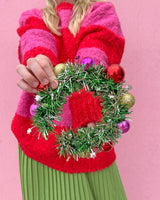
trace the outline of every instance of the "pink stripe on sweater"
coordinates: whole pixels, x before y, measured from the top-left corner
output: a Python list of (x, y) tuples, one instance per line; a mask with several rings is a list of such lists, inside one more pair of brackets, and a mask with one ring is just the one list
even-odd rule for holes
[(43, 14), (43, 10), (39, 10), (35, 8), (36, 9), (27, 10), (22, 13), (19, 19), (19, 25), (22, 26), (24, 25), (26, 21), (29, 17), (33, 17), (42, 18)]
[[(119, 36), (123, 38), (124, 38), (119, 20), (114, 7), (110, 2), (95, 2), (90, 8), (84, 19), (81, 24), (81, 27), (88, 27), (91, 25), (96, 25), (103, 26), (108, 29), (109, 29)], [(62, 10), (58, 11), (58, 15), (60, 19), (60, 26), (63, 28), (67, 28), (73, 11), (71, 10), (73, 9), (60, 9)]]
[(23, 57), (27, 51), (28, 51), (35, 47), (40, 46), (49, 49), (53, 52), (55, 56), (58, 56), (56, 41), (55, 37), (50, 33), (44, 30), (38, 29), (31, 29), (27, 31), (26, 31), (22, 36), (20, 40), (20, 50), (22, 55), (21, 56), (21, 60), (23, 60)]
[(30, 111), (30, 107), (34, 101), (34, 96), (31, 94), (25, 91), (22, 91), (22, 93), (20, 97), (20, 100), (19, 100), (17, 108), (16, 113), (24, 117), (29, 118), (31, 117)]
[(119, 36), (124, 38), (121, 28), (121, 26), (117, 15), (114, 6), (109, 2), (95, 2), (92, 6), (92, 8), (91, 12), (87, 15), (86, 15), (81, 25), (81, 27), (87, 27), (91, 25), (98, 25), (106, 27), (108, 29), (109, 29)]
[(93, 59), (96, 64), (99, 65), (102, 61), (102, 63), (106, 68), (109, 64), (108, 65), (108, 60), (107, 56), (104, 51), (101, 50), (95, 47), (89, 47), (91, 48), (86, 47), (88, 48), (83, 48), (79, 49), (76, 56), (80, 56), (79, 58), (79, 62), (81, 62), (85, 57), (89, 57)]
[(66, 104), (63, 105), (63, 110), (61, 115), (62, 119), (62, 121), (61, 122), (54, 120), (54, 123), (59, 126), (64, 127), (71, 127), (72, 125), (72, 119), (71, 112), (69, 106), (69, 100), (67, 100)]
[(63, 28), (67, 28), (69, 24), (69, 22), (71, 18), (72, 14), (72, 10), (70, 9), (62, 9), (64, 10), (60, 10), (58, 13), (59, 19), (60, 17), (60, 22), (59, 26)]

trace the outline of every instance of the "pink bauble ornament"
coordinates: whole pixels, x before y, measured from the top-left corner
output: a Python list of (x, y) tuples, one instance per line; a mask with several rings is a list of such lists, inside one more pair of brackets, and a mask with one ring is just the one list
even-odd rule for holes
[(118, 128), (123, 131), (121, 132), (124, 133), (128, 132), (129, 128), (130, 130), (130, 125), (129, 121), (126, 120), (118, 124)]
[(32, 104), (30, 108), (30, 114), (33, 116), (37, 115), (36, 114), (37, 109), (39, 106), (35, 104)]
[(92, 59), (88, 57), (84, 58), (81, 62), (81, 65), (86, 65), (84, 68), (84, 70), (88, 70), (92, 65), (94, 63), (93, 59)]

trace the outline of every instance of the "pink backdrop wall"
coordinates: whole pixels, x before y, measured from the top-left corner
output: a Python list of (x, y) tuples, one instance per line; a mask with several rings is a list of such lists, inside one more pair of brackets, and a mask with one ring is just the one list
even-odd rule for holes
[[(151, 1), (141, 0), (128, 1), (128, 0), (119, 1), (113, 0), (118, 15), (121, 22), (122, 29), (126, 39), (125, 52), (121, 64), (125, 70), (126, 74), (126, 82), (134, 87), (131, 93), (136, 97), (136, 103), (133, 109), (131, 127), (130, 131), (121, 138), (116, 146), (117, 158), (117, 163), (126, 193), (129, 200), (160, 200), (160, 172), (159, 168), (160, 162), (160, 133), (159, 129), (160, 115), (160, 65), (159, 67), (160, 59), (160, 28), (159, 24), (160, 14), (159, 9), (160, 3), (156, 0), (152, 3)], [(18, 19), (22, 11), (35, 7), (40, 8), (45, 5), (44, 0), (30, 0), (24, 1), (16, 0), (12, 1), (0, 0), (0, 63), (0, 90), (1, 94), (0, 103), (0, 126), (1, 130), (0, 137), (0, 200), (22, 200), (19, 172), (18, 159), (17, 142), (10, 130), (11, 121), (14, 114), (21, 91), (16, 84), (20, 77), (15, 70), (18, 63), (17, 51), (18, 41), (18, 37), (15, 30), (18, 26)]]

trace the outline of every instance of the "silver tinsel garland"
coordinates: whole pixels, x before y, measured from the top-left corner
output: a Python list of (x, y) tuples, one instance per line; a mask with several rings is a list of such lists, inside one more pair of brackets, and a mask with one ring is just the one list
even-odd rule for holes
[(66, 67), (64, 71), (57, 76), (59, 84), (58, 88), (54, 91), (51, 87), (47, 87), (38, 91), (35, 97), (36, 104), (38, 105), (37, 111), (35, 116), (33, 119), (33, 127), (28, 129), (27, 133), (30, 134), (33, 128), (36, 127), (39, 129), (39, 138), (42, 136), (47, 140), (49, 134), (53, 134), (55, 125), (53, 121), (54, 120), (62, 121), (60, 116), (62, 111), (62, 107), (66, 102), (66, 96), (70, 96), (73, 92), (77, 91), (81, 88), (85, 88), (86, 91), (92, 91), (94, 96), (99, 96), (104, 102), (100, 104), (104, 107), (102, 111), (103, 118), (102, 122), (97, 123), (95, 127), (79, 127), (77, 133), (71, 128), (67, 131), (62, 130), (60, 137), (56, 135), (57, 141), (59, 145), (57, 149), (60, 155), (68, 156), (68, 160), (72, 156), (77, 160), (83, 153), (83, 156), (87, 155), (87, 152), (90, 152), (90, 157), (96, 157), (95, 153), (93, 150), (95, 147), (102, 151), (101, 147), (103, 143), (109, 143), (111, 140), (114, 143), (118, 143), (117, 139), (121, 137), (121, 131), (118, 127), (118, 123), (123, 122), (126, 118), (130, 119), (130, 116), (126, 117), (127, 114), (131, 114), (125, 106), (120, 104), (120, 99), (128, 90), (133, 89), (128, 84), (127, 87), (124, 80), (120, 83), (115, 83), (112, 79), (108, 77), (104, 71), (103, 65), (95, 65), (88, 69), (89, 70), (84, 70), (84, 66), (80, 66), (79, 64), (70, 63), (66, 63)]

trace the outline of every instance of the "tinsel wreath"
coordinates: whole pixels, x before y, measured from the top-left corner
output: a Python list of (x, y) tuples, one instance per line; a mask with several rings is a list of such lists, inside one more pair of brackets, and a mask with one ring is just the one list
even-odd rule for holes
[[(128, 94), (128, 90), (132, 89), (132, 86), (126, 85), (125, 81), (114, 81), (113, 76), (112, 77), (107, 74), (102, 64), (97, 65), (93, 64), (88, 68), (86, 68), (86, 65), (75, 63), (68, 62), (60, 66), (64, 69), (57, 73), (57, 77), (59, 84), (57, 89), (53, 90), (51, 86), (48, 85), (43, 87), (38, 90), (35, 96), (35, 104), (31, 106), (35, 108), (32, 109), (32, 122), (33, 127), (29, 128), (27, 131), (28, 135), (34, 127), (38, 128), (39, 132), (39, 140), (42, 136), (47, 140), (49, 134), (55, 134), (57, 141), (57, 148), (59, 155), (67, 157), (67, 161), (72, 155), (76, 160), (78, 156), (81, 157), (94, 158), (97, 152), (103, 151), (103, 147), (104, 143), (113, 144), (118, 143), (118, 138), (120, 138), (123, 131), (120, 126), (124, 126), (124, 121), (126, 124), (127, 120), (126, 119), (130, 120), (130, 116), (125, 116), (133, 112), (128, 110), (134, 103), (129, 107), (128, 106), (127, 102), (121, 100)], [(67, 98), (75, 91), (80, 92), (81, 89), (92, 92), (94, 97), (99, 97), (101, 101), (102, 111), (102, 120), (93, 127), (79, 127), (78, 129), (74, 129), (71, 127), (68, 129), (63, 129), (59, 135), (54, 132), (55, 123), (53, 122), (54, 120), (61, 121), (62, 108), (65, 103)], [(132, 99), (134, 102), (134, 98), (132, 95)], [(98, 149), (98, 151), (93, 150)]]

